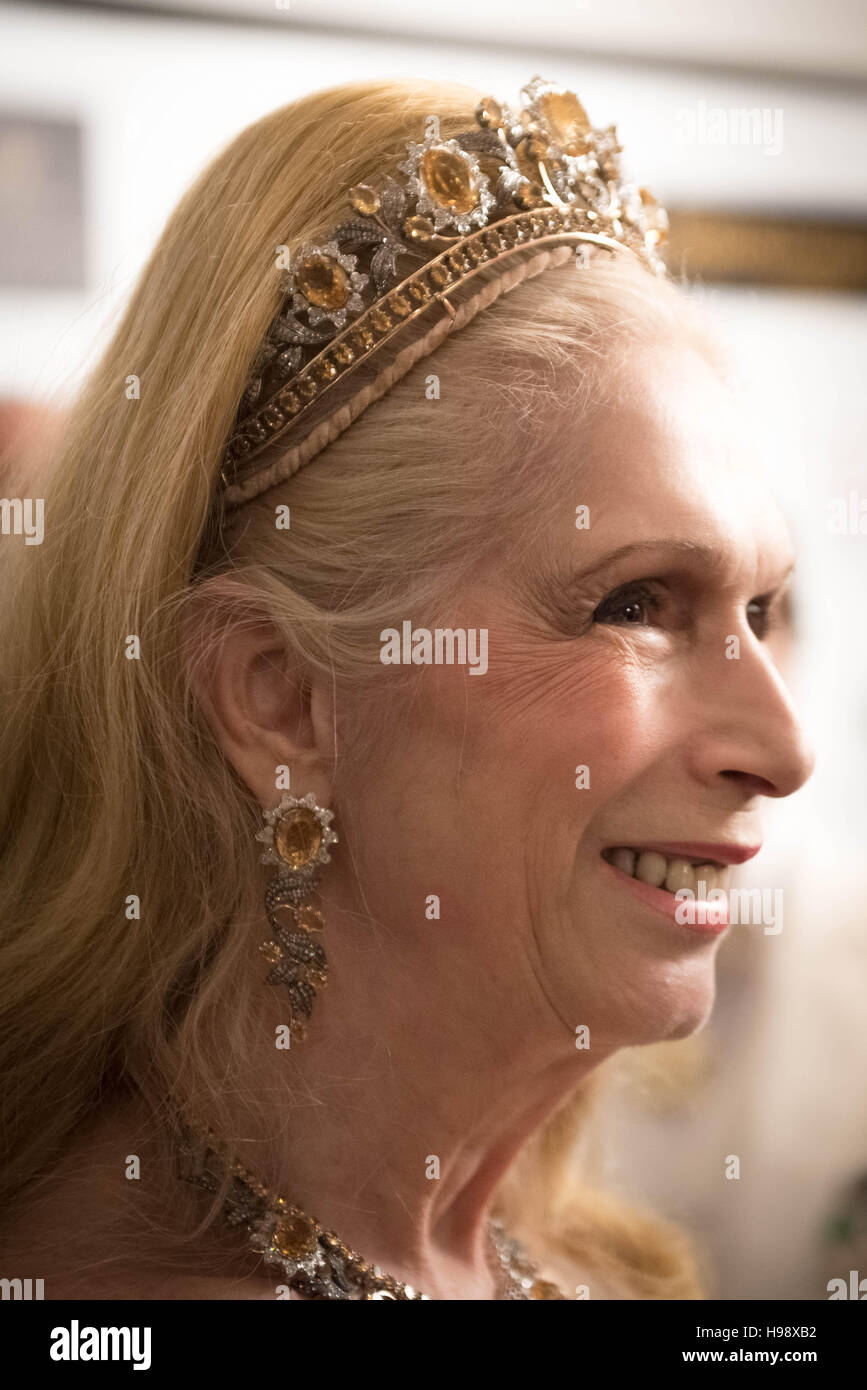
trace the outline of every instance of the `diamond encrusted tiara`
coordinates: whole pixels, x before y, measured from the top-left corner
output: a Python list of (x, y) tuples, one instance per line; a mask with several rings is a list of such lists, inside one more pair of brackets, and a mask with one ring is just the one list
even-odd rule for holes
[[(594, 129), (575, 93), (536, 76), (521, 92), (523, 105), (517, 112), (486, 96), (475, 109), (476, 128), (444, 140), (433, 118), (423, 141), (407, 143), (407, 158), (377, 187), (359, 184), (348, 192), (353, 214), (316, 245), (305, 245), (281, 273), (283, 295), (242, 398), (220, 470), (227, 502), (242, 502), (291, 472), (332, 438), (328, 434), (303, 456), (275, 471), (257, 463), (264, 450), (315, 417), (324, 396), (416, 321), (437, 308), (456, 318), (449, 296), (486, 266), (528, 249), (587, 243), (635, 254), (654, 275), (666, 273), (657, 249), (667, 229), (667, 216), (648, 191), (623, 177), (615, 126)], [(349, 412), (341, 429), (359, 412)]]

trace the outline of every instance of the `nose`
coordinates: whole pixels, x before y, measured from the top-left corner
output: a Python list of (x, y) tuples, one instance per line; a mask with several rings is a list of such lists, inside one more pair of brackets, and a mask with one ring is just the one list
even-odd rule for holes
[(707, 785), (719, 785), (721, 779), (738, 785), (747, 796), (787, 797), (800, 788), (810, 777), (815, 767), (815, 754), (795, 711), (791, 697), (767, 649), (752, 634), (740, 643), (741, 655), (735, 659), (721, 658), (722, 670), (715, 670), (708, 684), (703, 687), (702, 734), (693, 747), (693, 773)]

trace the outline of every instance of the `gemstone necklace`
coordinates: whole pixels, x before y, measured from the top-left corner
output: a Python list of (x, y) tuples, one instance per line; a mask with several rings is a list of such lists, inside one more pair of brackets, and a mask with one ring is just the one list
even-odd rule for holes
[[(374, 1301), (426, 1300), (430, 1297), (367, 1262), (336, 1235), (283, 1197), (275, 1194), (229, 1155), (215, 1137), (207, 1132), (204, 1151), (187, 1126), (182, 1126), (180, 1177), (212, 1193), (218, 1191), (228, 1164), (232, 1178), (222, 1206), (225, 1225), (246, 1230), (250, 1249), (260, 1255), (266, 1265), (279, 1269), (289, 1287), (311, 1299)], [(507, 1235), (499, 1221), (489, 1220), (488, 1231), (491, 1264), (498, 1277), (501, 1298), (515, 1300), (566, 1300), (566, 1296), (556, 1284), (542, 1278), (518, 1241)]]

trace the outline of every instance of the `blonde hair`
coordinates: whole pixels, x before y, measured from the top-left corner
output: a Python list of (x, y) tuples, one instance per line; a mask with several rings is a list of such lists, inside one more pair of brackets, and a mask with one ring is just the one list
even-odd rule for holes
[[(276, 111), (246, 130), (199, 177), (170, 217), (111, 342), (70, 414), (49, 485), (45, 542), (6, 557), (7, 595), (0, 621), (4, 718), (0, 741), (0, 1202), (22, 1201), (37, 1178), (50, 1172), (94, 1106), (131, 1094), (143, 1100), (157, 1129), (169, 1119), (166, 1099), (195, 1106), (227, 1138), (244, 1128), (232, 1081), (235, 1061), (253, 1053), (257, 1003), (242, 967), (263, 908), (257, 858), (214, 852), (218, 845), (249, 845), (259, 822), (255, 801), (224, 760), (195, 702), (193, 672), (220, 639), (221, 624), (268, 614), (303, 667), (327, 673), (340, 689), (361, 687), (377, 647), (366, 639), (399, 609), (435, 626), (438, 606), (509, 533), (528, 543), (548, 480), (540, 466), (546, 421), (563, 410), (579, 418), (597, 398), (615, 343), (687, 335), (705, 345), (683, 296), (640, 269), (598, 263), (545, 274), (499, 301), (412, 373), (296, 477), (238, 510), (225, 528), (213, 503), (221, 453), (256, 350), (277, 306), (276, 247), (314, 241), (344, 214), (345, 189), (393, 166), (430, 112), (437, 112), (445, 136), (467, 128), (476, 96), (462, 87), (384, 82), (336, 87)], [(500, 1193), (503, 1210), (532, 1221), (627, 1297), (699, 1297), (694, 1259), (679, 1233), (576, 1182), (572, 1151), (595, 1085), (584, 1086), (527, 1148)], [(209, 615), (189, 641), (191, 604), (203, 579), (211, 583)], [(448, 384), (447, 400), (432, 411), (417, 383), (432, 369)], [(292, 529), (277, 532), (273, 508), (284, 501), (292, 506)], [(142, 921), (131, 931), (124, 904), (133, 893), (142, 901)], [(141, 641), (141, 660), (123, 659), (131, 636)], [(125, 380), (140, 378), (140, 400), (126, 399)], [(512, 427), (505, 438), (499, 421), (506, 406)]]

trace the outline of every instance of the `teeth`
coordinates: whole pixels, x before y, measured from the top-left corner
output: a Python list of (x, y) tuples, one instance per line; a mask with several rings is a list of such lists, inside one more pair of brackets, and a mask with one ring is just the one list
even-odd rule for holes
[(704, 881), (708, 893), (715, 888), (725, 889), (727, 885), (727, 870), (723, 867), (719, 868), (710, 864), (702, 864), (697, 867), (696, 876), (699, 881)]
[(617, 867), (631, 876), (634, 875), (637, 857), (636, 852), (623, 848), (614, 851), (611, 857), (611, 862)]
[(662, 886), (665, 880), (668, 866), (666, 858), (657, 852), (643, 852), (638, 855), (634, 876), (640, 880), (654, 886)]
[(669, 858), (655, 851), (639, 851), (621, 847), (604, 853), (604, 857), (617, 868), (643, 882), (653, 886), (660, 887), (673, 894), (682, 889), (688, 889), (697, 895), (701, 884), (704, 892), (727, 888), (728, 872), (725, 867), (719, 867), (706, 862), (696, 864), (682, 858)]
[(668, 862), (664, 885), (667, 891), (674, 893), (683, 888), (688, 888), (695, 894), (696, 888), (696, 872), (691, 862), (681, 859), (675, 859)]

